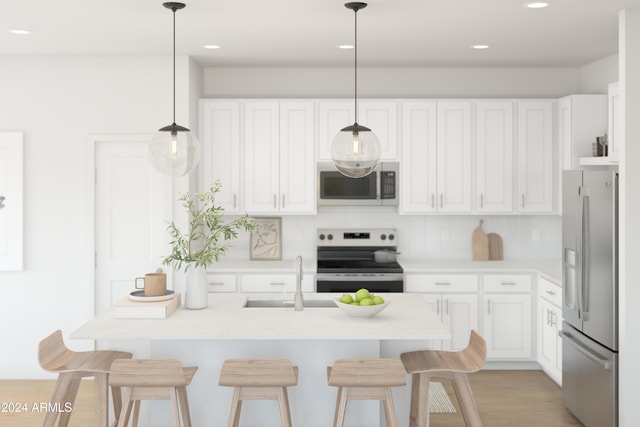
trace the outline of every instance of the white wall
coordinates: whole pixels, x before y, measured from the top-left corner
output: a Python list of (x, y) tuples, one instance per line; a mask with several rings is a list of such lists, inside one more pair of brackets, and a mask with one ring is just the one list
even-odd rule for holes
[[(480, 97), (559, 97), (579, 92), (579, 70), (575, 68), (358, 68), (358, 87), (359, 97), (401, 97), (405, 98), (428, 97), (463, 97), (467, 98)], [(204, 97), (352, 97), (354, 89), (353, 68), (206, 68), (204, 72)]]
[[(0, 340), (4, 343), (0, 356), (0, 378), (32, 378), (45, 376), (37, 363), (37, 343), (55, 329), (61, 328), (66, 336), (93, 316), (93, 284), (90, 280), (94, 254), (87, 251), (89, 201), (88, 194), (90, 172), (87, 168), (88, 136), (93, 133), (152, 133), (171, 122), (171, 57), (16, 57), (0, 57), (0, 130), (24, 131), (24, 272), (0, 272), (1, 324)], [(178, 122), (187, 123), (188, 109), (178, 107)], [(178, 70), (185, 69), (184, 60), (177, 63)], [(68, 342), (77, 349), (78, 342)]]

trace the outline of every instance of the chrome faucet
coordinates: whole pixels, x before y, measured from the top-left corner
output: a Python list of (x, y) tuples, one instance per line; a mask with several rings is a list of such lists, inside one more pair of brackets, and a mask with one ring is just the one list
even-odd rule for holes
[(302, 260), (302, 256), (297, 256), (296, 261), (296, 292), (294, 302), (294, 311), (302, 311), (304, 306), (302, 291), (302, 281), (303, 275)]

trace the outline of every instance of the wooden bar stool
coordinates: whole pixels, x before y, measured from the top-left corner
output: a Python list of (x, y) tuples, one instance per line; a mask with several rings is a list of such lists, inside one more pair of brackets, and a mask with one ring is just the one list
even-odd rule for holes
[[(113, 361), (120, 359), (129, 359), (133, 356), (129, 352), (102, 350), (76, 352), (69, 349), (65, 346), (61, 330), (57, 330), (39, 342), (38, 350), (38, 358), (40, 366), (46, 371), (59, 374), (51, 400), (52, 407), (58, 407), (62, 411), (47, 411), (42, 427), (53, 427), (59, 415), (58, 427), (66, 427), (69, 421), (80, 384), (81, 378), (95, 377), (97, 383), (100, 417), (100, 427), (107, 427), (109, 414), (108, 407), (108, 376)], [(121, 403), (120, 389), (112, 386), (112, 397), (116, 419), (120, 413)]]
[(133, 427), (137, 426), (141, 400), (170, 400), (172, 404), (174, 427), (180, 427), (180, 419), (179, 412), (182, 412), (183, 427), (190, 427), (191, 423), (186, 388), (190, 383), (198, 367), (182, 367), (180, 361), (175, 359), (132, 359), (130, 360), (118, 360), (113, 362), (109, 381), (112, 386), (127, 387), (124, 402), (117, 427), (123, 427), (128, 425), (131, 407), (134, 402)]
[(334, 362), (333, 367), (327, 367), (328, 385), (339, 387), (334, 422), (334, 427), (342, 427), (344, 423), (347, 400), (383, 400), (384, 406), (386, 423), (387, 427), (397, 427), (397, 420), (394, 407), (391, 386), (402, 386), (406, 384), (405, 372), (399, 359), (339, 359)]
[(229, 359), (224, 361), (221, 370), (219, 381), (219, 386), (226, 386), (235, 387), (231, 406), (231, 410), (227, 427), (238, 427), (242, 403), (243, 400), (277, 400), (279, 405), (280, 413), (283, 427), (292, 427), (287, 391), (287, 387), (297, 385), (298, 381), (298, 368), (293, 366), (289, 360), (285, 359)]
[(429, 381), (434, 377), (447, 378), (452, 380), (455, 393), (459, 403), (466, 426), (480, 427), (482, 424), (468, 378), (468, 374), (479, 371), (486, 361), (486, 344), (484, 339), (472, 329), (469, 344), (464, 350), (456, 352), (428, 350), (409, 352), (401, 354), (401, 359), (406, 371), (412, 375), (412, 384), (410, 418), (410, 427), (426, 427), (428, 414), (428, 399)]

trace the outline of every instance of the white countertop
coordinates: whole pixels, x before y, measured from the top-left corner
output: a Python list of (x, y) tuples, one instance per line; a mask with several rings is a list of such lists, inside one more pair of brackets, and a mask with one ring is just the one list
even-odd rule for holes
[(409, 260), (399, 259), (399, 262), (403, 267), (405, 273), (539, 273), (556, 284), (561, 285), (562, 275), (562, 266), (560, 261), (546, 260), (506, 261), (477, 261), (455, 260), (431, 260), (427, 261), (419, 260)]
[[(539, 273), (556, 284), (561, 285), (562, 263), (554, 260), (486, 261), (452, 260), (428, 260), (406, 259), (399, 257), (398, 261), (406, 273), (492, 273), (517, 273), (521, 272), (532, 273)], [(295, 259), (278, 261), (224, 261), (217, 263), (208, 270), (211, 273), (295, 273)], [(303, 268), (305, 272), (315, 273), (317, 261), (313, 259), (303, 260)]]
[[(413, 340), (450, 339), (450, 333), (420, 295), (407, 293), (385, 294), (385, 298), (391, 301), (388, 307), (371, 319), (353, 318), (338, 308), (307, 308), (297, 312), (290, 308), (243, 308), (247, 299), (279, 299), (280, 294), (210, 293), (209, 306), (202, 310), (187, 310), (183, 306), (167, 319), (114, 319), (111, 310), (107, 310), (72, 333), (70, 337), (74, 339), (129, 340), (301, 340)], [(333, 299), (337, 294), (315, 294), (305, 294), (305, 299)]]

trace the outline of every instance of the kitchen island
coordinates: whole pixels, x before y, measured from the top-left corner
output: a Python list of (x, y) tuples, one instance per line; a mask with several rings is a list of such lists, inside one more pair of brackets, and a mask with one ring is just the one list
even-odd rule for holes
[[(245, 308), (248, 299), (275, 299), (284, 295), (231, 293), (209, 295), (209, 306), (202, 310), (187, 310), (182, 307), (167, 319), (115, 319), (112, 310), (104, 312), (71, 334), (71, 338), (98, 340), (101, 347), (133, 351), (134, 357), (177, 358), (185, 365), (198, 365), (199, 370), (188, 390), (193, 422), (198, 425), (224, 426), (229, 413), (232, 389), (217, 386), (221, 364), (227, 358), (286, 357), (299, 367), (299, 383), (288, 391), (294, 425), (309, 427), (332, 425), (337, 389), (326, 384), (326, 368), (339, 358), (363, 358), (396, 357), (403, 351), (428, 348), (430, 340), (450, 339), (449, 332), (420, 296), (415, 294), (387, 294), (390, 305), (378, 315), (370, 319), (353, 318), (336, 307), (305, 307), (303, 311), (296, 311), (292, 308)], [(273, 402), (252, 401), (245, 404), (241, 422), (242, 426), (280, 426), (277, 405)], [(348, 403), (347, 424), (355, 426), (380, 426), (380, 408), (377, 402), (356, 401)], [(154, 409), (143, 414), (140, 425), (170, 426), (169, 405), (161, 402), (142, 404)], [(407, 376), (407, 386), (393, 389), (399, 425), (408, 425), (411, 377)], [(327, 300), (339, 296), (332, 294), (305, 294), (305, 300)], [(293, 299), (288, 293), (284, 298)]]

